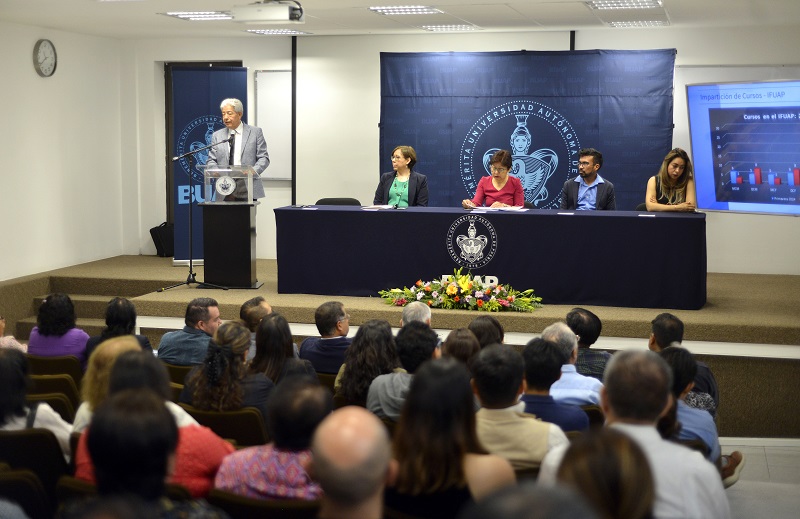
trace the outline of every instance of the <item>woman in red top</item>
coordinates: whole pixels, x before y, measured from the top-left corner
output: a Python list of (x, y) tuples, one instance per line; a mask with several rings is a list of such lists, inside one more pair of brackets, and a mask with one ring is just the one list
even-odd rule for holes
[(483, 206), (494, 208), (524, 205), (524, 191), (519, 178), (509, 175), (512, 165), (512, 154), (506, 150), (499, 150), (490, 158), (490, 167), (491, 175), (480, 179), (475, 195), (472, 200), (464, 199), (461, 204), (465, 209)]

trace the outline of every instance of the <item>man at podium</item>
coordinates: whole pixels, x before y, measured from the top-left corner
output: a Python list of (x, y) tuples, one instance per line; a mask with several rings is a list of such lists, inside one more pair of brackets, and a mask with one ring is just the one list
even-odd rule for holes
[[(223, 122), (226, 127), (213, 133), (211, 143), (217, 145), (210, 148), (206, 167), (245, 166), (252, 166), (256, 173), (253, 179), (253, 199), (261, 198), (265, 196), (263, 185), (260, 179), (260, 175), (269, 165), (270, 161), (267, 149), (267, 145), (261, 129), (242, 122), (243, 106), (240, 100), (232, 98), (222, 100), (220, 107)], [(243, 181), (238, 181), (235, 190), (225, 200), (247, 201), (247, 188)]]

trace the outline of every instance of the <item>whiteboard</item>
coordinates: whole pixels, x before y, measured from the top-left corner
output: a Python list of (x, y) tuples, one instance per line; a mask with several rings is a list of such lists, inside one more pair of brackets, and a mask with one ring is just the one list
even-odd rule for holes
[(255, 125), (262, 129), (267, 143), (270, 160), (270, 165), (261, 176), (263, 180), (292, 180), (292, 137), (294, 133), (291, 116), (291, 108), (293, 104), (291, 82), (292, 78), (290, 70), (262, 70), (255, 72), (255, 100), (256, 114)]
[(794, 79), (800, 79), (800, 65), (756, 65), (726, 66), (722, 65), (698, 66), (690, 66), (676, 66), (674, 75), (673, 116), (674, 125), (673, 138), (673, 146), (691, 150), (686, 93), (686, 85), (702, 83), (717, 83), (751, 81), (764, 81)]

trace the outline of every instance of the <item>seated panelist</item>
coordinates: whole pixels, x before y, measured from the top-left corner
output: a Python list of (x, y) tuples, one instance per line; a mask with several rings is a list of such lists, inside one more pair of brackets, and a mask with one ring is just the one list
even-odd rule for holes
[(463, 199), (462, 205), (465, 209), (483, 206), (495, 208), (501, 207), (524, 206), (524, 191), (520, 180), (516, 177), (509, 175), (512, 165), (512, 154), (506, 150), (499, 150), (490, 158), (490, 167), (491, 175), (482, 177), (479, 182), (473, 199)]
[(646, 191), (646, 207), (648, 211), (679, 211), (690, 212), (696, 210), (696, 195), (692, 164), (687, 152), (679, 148), (675, 148), (669, 152), (663, 161), (659, 173), (648, 180)]
[(416, 154), (414, 149), (410, 146), (401, 145), (396, 147), (392, 152), (391, 158), (393, 171), (382, 174), (375, 195), (373, 205), (390, 205), (398, 207), (419, 206), (428, 206), (428, 195), (427, 176), (412, 171), (416, 161)]

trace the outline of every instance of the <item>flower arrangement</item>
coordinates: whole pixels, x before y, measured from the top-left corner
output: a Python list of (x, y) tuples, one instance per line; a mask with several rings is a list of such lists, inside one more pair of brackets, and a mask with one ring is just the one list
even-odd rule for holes
[(420, 279), (410, 288), (406, 287), (379, 291), (379, 296), (392, 306), (403, 306), (414, 301), (420, 301), (434, 308), (471, 310), (496, 312), (506, 311), (532, 312), (537, 308), (542, 307), (541, 298), (534, 295), (533, 288), (520, 292), (508, 286), (497, 283), (484, 283), (483, 279), (470, 273), (462, 274), (462, 269), (456, 269), (453, 276), (444, 276), (440, 279), (424, 282)]

